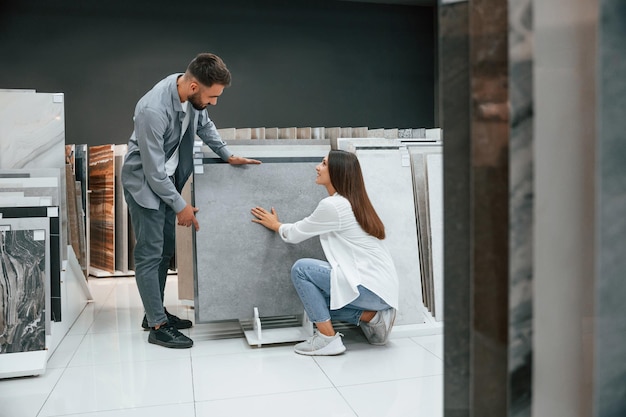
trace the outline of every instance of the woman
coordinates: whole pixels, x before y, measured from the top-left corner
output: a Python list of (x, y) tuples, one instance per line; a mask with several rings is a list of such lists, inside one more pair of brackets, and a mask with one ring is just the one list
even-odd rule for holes
[(329, 195), (321, 201), (311, 215), (295, 223), (280, 223), (274, 207), (270, 212), (260, 207), (253, 208), (251, 212), (255, 217), (253, 221), (279, 233), (280, 237), (286, 242), (295, 244), (315, 236), (319, 237), (328, 262), (314, 259), (300, 259), (292, 267), (291, 278), (309, 319), (316, 325), (317, 330), (311, 338), (294, 346), (297, 353), (307, 355), (337, 355), (346, 351), (339, 333), (335, 332), (330, 319), (359, 325), (370, 343), (378, 345), (386, 344), (395, 319), (398, 302), (398, 278), (391, 256), (383, 241), (385, 234), (384, 225), (376, 213), (367, 195), (359, 162), (355, 154), (332, 149), (316, 168), (317, 174), (316, 183), (325, 186)]

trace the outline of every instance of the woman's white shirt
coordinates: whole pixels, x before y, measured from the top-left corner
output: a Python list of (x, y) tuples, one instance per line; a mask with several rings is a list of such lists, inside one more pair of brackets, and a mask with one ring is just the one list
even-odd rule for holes
[(315, 236), (319, 236), (322, 248), (331, 267), (331, 309), (338, 309), (348, 304), (359, 296), (357, 285), (362, 285), (382, 298), (388, 305), (398, 308), (399, 287), (397, 273), (391, 256), (385, 242), (366, 233), (356, 221), (350, 202), (344, 197), (336, 193), (321, 200), (314, 212), (309, 216), (295, 223), (283, 223), (279, 229), (279, 234), (284, 241), (290, 243), (298, 243)]

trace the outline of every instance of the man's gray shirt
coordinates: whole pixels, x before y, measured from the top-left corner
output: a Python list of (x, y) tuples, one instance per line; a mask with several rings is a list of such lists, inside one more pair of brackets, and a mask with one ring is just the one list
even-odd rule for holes
[[(161, 201), (165, 202), (178, 214), (187, 204), (165, 171), (165, 164), (180, 142), (182, 125), (185, 114), (183, 110), (177, 88), (177, 78), (183, 74), (172, 74), (158, 83), (140, 99), (136, 106), (134, 116), (134, 131), (130, 138), (121, 176), (124, 189), (131, 194), (135, 201), (144, 208), (158, 209)], [(198, 135), (224, 162), (232, 155), (221, 138), (214, 124), (210, 119), (206, 110), (197, 110), (190, 105), (187, 110), (191, 112), (188, 134)], [(180, 159), (192, 157), (192, 155), (180, 155)]]

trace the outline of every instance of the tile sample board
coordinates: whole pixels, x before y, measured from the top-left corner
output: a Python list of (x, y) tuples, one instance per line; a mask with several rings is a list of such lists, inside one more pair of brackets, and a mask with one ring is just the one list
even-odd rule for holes
[(50, 288), (50, 316), (52, 321), (60, 322), (62, 317), (61, 298), (61, 284), (62, 262), (60, 254), (60, 229), (59, 208), (56, 206), (35, 206), (31, 207), (0, 207), (0, 223), (5, 219), (23, 219), (25, 222), (34, 217), (36, 222), (41, 218), (49, 218), (49, 227), (50, 273), (49, 290)]
[(48, 311), (49, 303), (48, 282), (50, 270), (49, 265), (49, 250), (48, 241), (50, 220), (46, 218), (0, 219), (0, 354), (9, 354), (45, 350), (46, 328), (50, 328)]
[(0, 91), (0, 168), (63, 168), (65, 161), (64, 95), (60, 94), (5, 91)]
[(111, 274), (115, 274), (115, 145), (102, 145), (89, 147), (89, 196), (90, 240), (89, 255), (90, 263), (89, 267), (104, 271)]
[(194, 203), (199, 209), (197, 216), (201, 228), (195, 235), (196, 276), (195, 281), (195, 310), (197, 323), (235, 319), (251, 319), (257, 306), (260, 317), (270, 317), (303, 314), (303, 306), (291, 283), (290, 271), (293, 264), (297, 259), (308, 257), (325, 260), (318, 236), (296, 245), (286, 243), (274, 232), (252, 221), (251, 207), (261, 206), (267, 209), (275, 208), (281, 222), (287, 223), (298, 221), (312, 213), (321, 199), (328, 195), (325, 188), (315, 183), (316, 174), (315, 167), (323, 159), (322, 155), (311, 157), (275, 157), (259, 158), (263, 163), (259, 165), (234, 166), (207, 158), (203, 160), (203, 173), (194, 175)]
[(417, 230), (412, 176), (408, 153), (397, 141), (362, 138), (355, 139), (339, 139), (338, 144), (340, 149), (352, 151), (357, 154), (361, 166), (368, 195), (379, 216), (385, 225), (387, 235), (386, 240), (399, 276), (400, 288), (399, 307), (395, 324), (420, 324), (425, 322), (421, 280)]

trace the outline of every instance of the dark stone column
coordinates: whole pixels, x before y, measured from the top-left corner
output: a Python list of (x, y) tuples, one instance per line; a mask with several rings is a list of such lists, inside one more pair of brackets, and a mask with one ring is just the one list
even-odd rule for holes
[(470, 176), (469, 65), (469, 10), (467, 2), (452, 3), (439, 6), (439, 40), (440, 120), (444, 135), (444, 269), (445, 273), (444, 286), (444, 416), (449, 417), (470, 417), (470, 223)]

